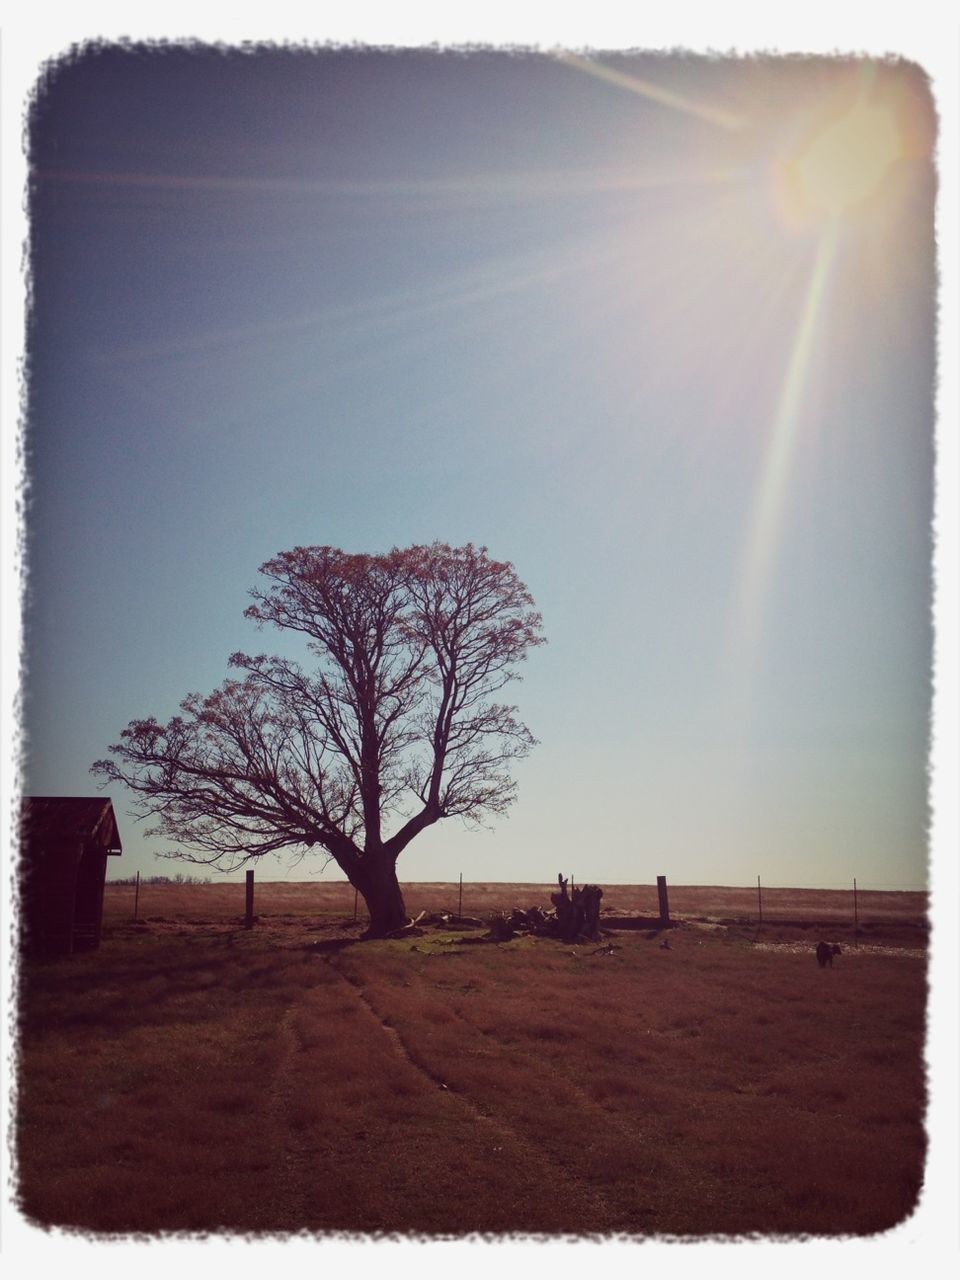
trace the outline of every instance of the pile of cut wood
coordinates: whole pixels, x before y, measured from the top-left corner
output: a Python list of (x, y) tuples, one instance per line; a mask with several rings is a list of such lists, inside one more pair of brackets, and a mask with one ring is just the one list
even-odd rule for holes
[(598, 940), (601, 935), (599, 920), (602, 889), (594, 885), (575, 887), (568, 892), (568, 881), (558, 874), (558, 892), (551, 895), (552, 908), (546, 909), (537, 906), (498, 913), (491, 918), (489, 931), (483, 938), (487, 941), (506, 941), (518, 935), (528, 935), (558, 938), (567, 942)]
[(551, 895), (551, 908), (537, 906), (496, 913), (486, 921), (450, 911), (422, 912), (402, 930), (398, 930), (390, 937), (419, 936), (429, 927), (452, 930), (481, 929), (488, 925), (487, 932), (479, 937), (460, 939), (465, 942), (501, 942), (522, 935), (529, 935), (558, 938), (567, 942), (597, 941), (602, 935), (599, 923), (602, 889), (595, 885), (585, 885), (568, 890), (568, 881), (558, 874), (558, 892)]

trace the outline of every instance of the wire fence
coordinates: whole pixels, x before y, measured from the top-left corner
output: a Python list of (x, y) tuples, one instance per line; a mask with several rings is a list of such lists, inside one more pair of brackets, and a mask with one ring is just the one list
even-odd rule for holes
[[(928, 890), (851, 877), (849, 882), (810, 886), (767, 884), (759, 875), (753, 884), (704, 886), (670, 883), (664, 875), (639, 884), (602, 884), (602, 916), (637, 917), (662, 923), (679, 920), (707, 920), (747, 926), (807, 928), (818, 924), (851, 930), (855, 941), (866, 931), (898, 922), (909, 922), (910, 927), (926, 928)], [(242, 882), (188, 877), (136, 876), (108, 881), (108, 915), (115, 920), (152, 921), (200, 915), (227, 919), (240, 917), (248, 929), (260, 918), (326, 916), (367, 923), (366, 905), (356, 888), (345, 881), (258, 881), (254, 887), (254, 871), (248, 870)], [(558, 882), (467, 882), (462, 874), (454, 881), (404, 883), (402, 887), (409, 916), (437, 910), (476, 917), (539, 905), (548, 910), (557, 893)], [(565, 878), (571, 893), (584, 886), (573, 873)]]

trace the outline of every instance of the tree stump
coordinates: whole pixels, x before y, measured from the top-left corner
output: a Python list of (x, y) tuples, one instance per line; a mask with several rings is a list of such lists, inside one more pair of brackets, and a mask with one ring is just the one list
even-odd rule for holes
[(574, 921), (573, 903), (567, 892), (567, 880), (558, 874), (559, 893), (551, 894), (551, 902), (556, 909), (557, 929), (560, 937), (567, 941), (576, 935), (571, 933)]
[(590, 938), (594, 939), (599, 937), (600, 928), (599, 924), (600, 904), (603, 894), (602, 888), (595, 885), (586, 885), (580, 890), (584, 915), (583, 932)]
[(573, 889), (571, 896), (567, 893), (567, 881), (558, 874), (559, 892), (551, 895), (551, 901), (556, 909), (557, 932), (564, 941), (574, 941), (579, 938), (596, 939), (599, 935), (599, 917), (602, 889), (595, 885), (587, 885)]

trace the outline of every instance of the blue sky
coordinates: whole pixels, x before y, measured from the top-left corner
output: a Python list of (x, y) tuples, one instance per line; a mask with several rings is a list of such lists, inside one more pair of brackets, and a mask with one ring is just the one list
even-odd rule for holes
[[(552, 880), (558, 871), (605, 882), (747, 883), (921, 887), (926, 879), (926, 768), (929, 715), (934, 356), (933, 117), (923, 74), (913, 65), (778, 58), (604, 57), (591, 67), (542, 55), (122, 51), (106, 48), (55, 65), (36, 95), (28, 449), (31, 482), (25, 788), (36, 793), (90, 794), (89, 766), (134, 716), (169, 717), (185, 693), (217, 686), (233, 649), (280, 646), (241, 617), (260, 562), (299, 543), (377, 551), (422, 541), (475, 542), (512, 561), (542, 610), (549, 645), (533, 653), (514, 696), (540, 746), (518, 769), (520, 801), (491, 833), (440, 823), (403, 854), (400, 879)], [(126, 874), (194, 870), (157, 862), (117, 793)], [(284, 862), (262, 865), (261, 876), (287, 875)]]

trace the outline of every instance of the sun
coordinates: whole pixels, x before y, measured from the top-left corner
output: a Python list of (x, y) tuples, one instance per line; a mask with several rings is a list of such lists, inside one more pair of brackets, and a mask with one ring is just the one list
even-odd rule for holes
[(900, 131), (892, 110), (886, 106), (858, 102), (844, 114), (831, 122), (816, 135), (804, 149), (795, 163), (796, 176), (803, 195), (812, 206), (834, 217), (862, 202), (877, 188), (891, 166), (901, 155)]
[(780, 208), (788, 223), (806, 229), (822, 230), (843, 219), (851, 219), (865, 214), (891, 169), (906, 153), (902, 124), (894, 106), (859, 96), (856, 100), (817, 122), (780, 164)]

